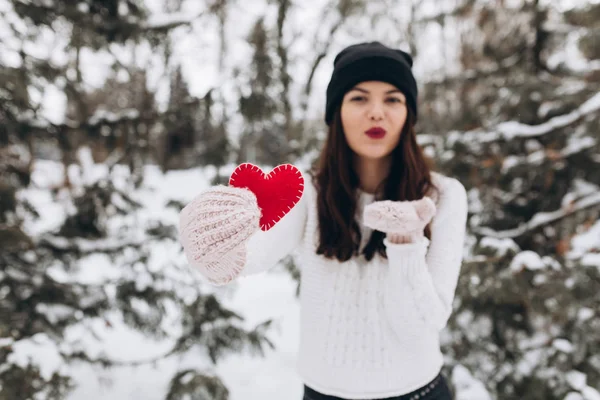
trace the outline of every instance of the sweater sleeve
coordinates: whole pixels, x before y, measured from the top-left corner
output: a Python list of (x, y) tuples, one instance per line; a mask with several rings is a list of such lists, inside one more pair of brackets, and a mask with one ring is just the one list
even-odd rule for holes
[(304, 235), (307, 216), (309, 197), (311, 193), (311, 188), (310, 178), (303, 174), (305, 183), (304, 190), (301, 198), (295, 206), (279, 221), (272, 228), (267, 231), (260, 230), (256, 232), (251, 236), (246, 244), (247, 257), (246, 258), (246, 263), (240, 275), (245, 276), (266, 271), (272, 267), (286, 256), (292, 253), (300, 244)]
[(384, 295), (386, 299), (385, 304), (389, 318), (395, 318), (396, 311), (408, 308), (416, 311), (416, 317), (439, 330), (444, 329), (452, 312), (452, 305), (462, 262), (468, 207), (466, 189), (457, 179), (447, 178), (447, 182), (440, 195), (436, 214), (431, 223), (431, 240), (424, 238), (417, 243), (397, 244), (384, 240), (388, 257), (390, 280)]

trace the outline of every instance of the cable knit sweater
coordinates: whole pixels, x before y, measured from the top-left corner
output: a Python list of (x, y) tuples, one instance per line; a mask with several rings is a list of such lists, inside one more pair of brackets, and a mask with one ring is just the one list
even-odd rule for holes
[[(459, 181), (434, 172), (432, 177), (440, 192), (436, 205), (438, 211), (432, 221), (431, 242), (426, 237), (416, 243), (396, 244), (384, 239), (388, 260), (378, 255), (368, 262), (362, 255), (342, 263), (316, 254), (318, 231), (316, 193), (309, 177), (305, 177), (305, 190), (299, 203), (269, 231), (254, 233), (247, 245), (247, 260), (241, 276), (265, 271), (289, 253), (296, 251), (301, 272), (301, 332), (297, 368), (304, 383), (322, 393), (350, 399), (377, 399), (405, 394), (425, 385), (438, 374), (443, 364), (439, 341), (439, 331), (444, 328), (450, 315), (461, 264), (466, 225), (467, 209), (466, 191)], [(372, 231), (361, 223), (364, 206), (374, 201), (374, 195), (359, 191), (357, 217), (362, 230), (362, 250)]]

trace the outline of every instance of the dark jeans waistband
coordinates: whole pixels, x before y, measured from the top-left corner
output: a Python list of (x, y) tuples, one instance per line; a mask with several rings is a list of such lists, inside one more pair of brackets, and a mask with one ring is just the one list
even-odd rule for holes
[[(373, 399), (368, 400), (453, 400), (453, 395), (443, 374), (440, 372), (434, 379), (425, 385), (409, 393), (398, 396), (385, 398)], [(304, 384), (304, 395), (303, 400), (355, 400), (353, 399), (348, 399), (322, 394)]]

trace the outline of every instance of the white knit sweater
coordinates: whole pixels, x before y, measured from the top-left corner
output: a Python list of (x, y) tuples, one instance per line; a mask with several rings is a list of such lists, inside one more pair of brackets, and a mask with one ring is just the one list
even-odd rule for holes
[[(395, 244), (385, 241), (388, 260), (378, 255), (368, 262), (361, 256), (342, 263), (316, 254), (318, 236), (316, 194), (309, 177), (305, 177), (305, 191), (299, 203), (271, 231), (254, 233), (247, 246), (249, 258), (241, 276), (267, 270), (289, 253), (297, 251), (301, 277), (301, 333), (297, 367), (304, 384), (322, 393), (350, 399), (377, 399), (405, 394), (425, 385), (438, 374), (443, 364), (439, 341), (439, 331), (444, 328), (450, 315), (462, 259), (467, 213), (467, 200), (465, 188), (458, 180), (433, 172), (432, 179), (441, 192), (437, 202), (437, 212), (432, 222), (431, 242), (425, 238), (419, 243)], [(371, 230), (362, 224), (362, 213), (364, 206), (375, 200), (373, 195), (359, 191), (357, 218), (363, 232), (361, 250), (370, 236)]]

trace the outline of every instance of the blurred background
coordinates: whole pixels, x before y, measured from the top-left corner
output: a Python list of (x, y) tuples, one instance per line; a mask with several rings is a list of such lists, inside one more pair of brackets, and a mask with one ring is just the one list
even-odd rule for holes
[(600, 2), (593, 0), (0, 0), (0, 399), (112, 399), (185, 400), (300, 399), (303, 386), (294, 370), (298, 337), (298, 272), (292, 255), (268, 272), (217, 289), (207, 284), (187, 264), (177, 237), (178, 210), (209, 185), (224, 183), (239, 162), (253, 162), (267, 170), (286, 161), (305, 168), (316, 158), (326, 133), (323, 117), (325, 91), (335, 54), (348, 44), (374, 40), (412, 52), (420, 93), (419, 141), (440, 172), (458, 178), (469, 191), (468, 239), (452, 317), (441, 335), (447, 375), (458, 400), (518, 399), (537, 400), (600, 400)]

